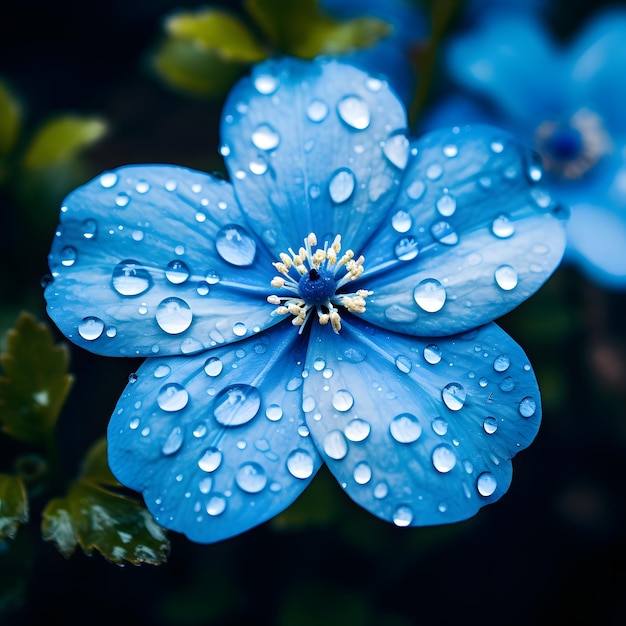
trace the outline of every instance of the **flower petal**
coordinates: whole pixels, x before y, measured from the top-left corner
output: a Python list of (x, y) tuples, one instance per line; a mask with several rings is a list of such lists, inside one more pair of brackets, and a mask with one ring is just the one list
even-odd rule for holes
[(303, 423), (301, 403), (302, 367), (306, 344), (292, 328), (283, 326), (231, 346), (225, 346), (191, 357), (156, 358), (146, 360), (124, 392), (110, 421), (108, 432), (109, 465), (114, 474), (124, 485), (142, 492), (148, 508), (161, 525), (184, 534), (195, 542), (210, 543), (236, 535), (265, 521), (282, 511), (304, 490), (322, 463)]
[(140, 165), (120, 168), (103, 174), (70, 194), (61, 210), (61, 221), (48, 259), (54, 281), (45, 290), (49, 314), (68, 338), (90, 351), (105, 355), (148, 356), (190, 353), (242, 338), (277, 321), (265, 299), (273, 273), (272, 261), (263, 245), (248, 231), (230, 185), (205, 174), (178, 167), (161, 165)]
[(363, 317), (379, 325), (412, 335), (435, 336), (457, 333), (488, 322), (510, 311), (536, 291), (548, 278), (561, 260), (565, 244), (563, 217), (568, 214), (553, 203), (548, 193), (536, 184), (542, 171), (507, 132), (488, 126), (476, 125), (430, 132), (412, 145), (417, 154), (410, 164), (396, 205), (383, 226), (364, 250), (366, 270), (356, 286), (373, 291)]
[[(461, 336), (450, 337), (433, 343), (387, 332), (355, 320), (345, 324), (335, 337), (327, 327), (314, 326), (307, 354), (308, 375), (304, 384), (304, 404), (307, 423), (325, 462), (351, 498), (377, 516), (402, 526), (420, 526), (460, 521), (473, 515), (484, 505), (498, 500), (509, 487), (512, 469), (510, 459), (534, 439), (540, 424), (540, 397), (535, 377), (521, 348), (494, 323)], [(315, 406), (306, 406), (308, 396), (316, 399)]]
[(291, 246), (296, 249), (310, 232), (315, 232), (322, 241), (339, 233), (348, 245), (358, 249), (379, 223), (396, 195), (401, 171), (405, 167), (408, 154), (408, 141), (404, 133), (407, 123), (403, 106), (383, 81), (371, 78), (356, 68), (333, 61), (306, 62), (293, 59), (269, 60), (254, 68), (251, 77), (245, 78), (234, 87), (225, 105), (221, 129), (224, 144), (222, 149), (240, 204), (244, 207), (252, 229), (276, 254)]

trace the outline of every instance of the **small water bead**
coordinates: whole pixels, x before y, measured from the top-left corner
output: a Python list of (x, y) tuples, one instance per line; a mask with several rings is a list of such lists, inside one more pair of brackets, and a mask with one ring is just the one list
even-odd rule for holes
[(451, 449), (445, 445), (439, 445), (433, 450), (432, 457), (432, 462), (435, 469), (441, 473), (448, 473), (456, 466), (456, 456), (452, 449)]
[(66, 267), (71, 267), (76, 261), (77, 257), (77, 253), (76, 249), (71, 246), (65, 246), (60, 252), (60, 260), (62, 265)]
[(93, 219), (88, 219), (83, 222), (82, 227), (82, 234), (85, 239), (90, 239), (94, 238), (97, 232), (97, 222)]
[(211, 357), (206, 360), (204, 367), (204, 370), (207, 375), (211, 377), (216, 377), (222, 372), (223, 368), (223, 364), (221, 360), (217, 357)]
[(136, 183), (135, 188), (138, 193), (143, 194), (147, 193), (150, 189), (150, 185), (145, 180), (141, 180)]
[(442, 216), (446, 217), (450, 217), (455, 213), (457, 205), (454, 197), (449, 194), (445, 194), (437, 200), (436, 205), (438, 211)]
[(91, 316), (83, 319), (78, 325), (78, 332), (81, 337), (86, 340), (91, 341), (98, 339), (103, 333), (105, 325), (103, 321), (96, 317)]
[(457, 411), (463, 408), (467, 395), (466, 391), (462, 385), (458, 383), (450, 383), (444, 387), (442, 391), (442, 398), (446, 406), (453, 411)]
[(197, 284), (196, 291), (200, 296), (205, 296), (209, 294), (210, 290), (209, 284), (205, 281), (202, 281)]
[(443, 244), (452, 246), (457, 244), (459, 240), (459, 236), (458, 235), (450, 223), (446, 221), (437, 221), (431, 227), (431, 233), (434, 239)]
[(270, 74), (258, 74), (254, 79), (253, 83), (258, 92), (264, 95), (270, 95), (274, 93), (278, 89), (279, 85), (279, 79), (274, 76)]
[(314, 460), (310, 453), (302, 449), (295, 449), (288, 455), (286, 463), (287, 468), (291, 475), (301, 480), (309, 478), (312, 476), (314, 469)]
[(360, 462), (355, 465), (353, 472), (353, 477), (356, 483), (362, 485), (367, 484), (371, 480), (372, 474), (372, 470), (370, 466), (365, 462)]
[(209, 501), (206, 506), (206, 510), (208, 514), (212, 516), (216, 516), (221, 515), (224, 511), (226, 507), (226, 500), (223, 496), (219, 495), (214, 495)]
[(355, 189), (356, 181), (353, 172), (345, 167), (336, 171), (329, 184), (329, 193), (331, 198), (335, 203), (340, 204), (346, 202), (352, 195)]
[(503, 152), (504, 148), (504, 146), (502, 142), (498, 141), (493, 141), (490, 145), (491, 150), (495, 153), (498, 154)]
[(238, 486), (244, 491), (248, 493), (258, 493), (264, 489), (267, 484), (267, 475), (261, 464), (250, 462), (241, 465), (236, 474), (235, 479)]
[(454, 144), (447, 144), (442, 148), (443, 153), (446, 157), (451, 158), (457, 156), (459, 151), (458, 147)]
[(401, 210), (398, 211), (392, 216), (391, 221), (392, 226), (396, 231), (400, 233), (404, 233), (408, 231), (412, 225), (412, 219), (409, 213), (405, 211)]
[(199, 423), (194, 429), (192, 432), (193, 436), (197, 438), (201, 438), (205, 436), (207, 432), (207, 428), (205, 424), (203, 423)]
[(494, 274), (495, 282), (502, 290), (509, 291), (515, 288), (518, 283), (518, 273), (511, 265), (502, 265), (495, 270)]
[(509, 357), (503, 354), (497, 356), (493, 363), (493, 367), (496, 372), (503, 372), (509, 369), (511, 363)]
[(298, 434), (302, 437), (307, 437), (311, 434), (307, 426), (303, 424), (299, 426), (297, 430)]
[(489, 381), (488, 380), (487, 378), (483, 377), (481, 377), (478, 382), (479, 386), (483, 388), (487, 386)]
[(410, 525), (413, 519), (413, 511), (409, 506), (405, 505), (399, 505), (395, 510), (392, 517), (394, 524), (399, 527), (406, 527)]
[(251, 136), (252, 143), (260, 150), (267, 151), (275, 149), (280, 144), (280, 137), (276, 130), (271, 126), (267, 124), (260, 124), (253, 132)]
[(506, 238), (510, 237), (514, 234), (515, 230), (515, 226), (510, 220), (508, 216), (502, 214), (495, 218), (492, 224), (491, 228), (494, 235), (499, 238)]
[(133, 372), (134, 373), (129, 374), (128, 378), (128, 382), (131, 384), (132, 384), (136, 383), (138, 379), (137, 375)]
[(361, 97), (354, 95), (349, 95), (342, 98), (337, 105), (337, 110), (340, 118), (349, 126), (357, 130), (364, 130), (370, 125), (370, 111), (368, 105)]
[(130, 196), (125, 192), (120, 192), (116, 197), (115, 199), (115, 203), (117, 207), (121, 208), (125, 208), (130, 202)]
[(216, 448), (211, 447), (206, 449), (201, 457), (198, 462), (198, 465), (200, 469), (208, 473), (213, 472), (219, 467), (222, 461), (223, 456), (221, 451)]
[(130, 429), (135, 430), (137, 429), (140, 423), (140, 420), (137, 418), (133, 418), (129, 423), (129, 427)]
[(206, 476), (199, 481), (198, 486), (199, 491), (204, 494), (208, 494), (211, 491), (213, 483), (213, 478), (210, 476)]
[(318, 357), (313, 361), (313, 366), (314, 370), (318, 371), (322, 371), (325, 367), (326, 363), (324, 359), (320, 357)]
[(187, 406), (189, 399), (189, 394), (183, 386), (177, 383), (170, 383), (163, 386), (159, 392), (157, 399), (157, 403), (162, 410), (168, 412), (174, 412), (182, 410)]
[(111, 188), (118, 182), (118, 175), (112, 172), (108, 172), (101, 175), (99, 181), (103, 188)]
[(329, 110), (328, 105), (323, 101), (319, 99), (315, 99), (311, 101), (306, 110), (307, 116), (312, 122), (318, 123), (322, 121), (327, 117)]
[(331, 458), (337, 460), (343, 459), (346, 455), (348, 450), (348, 446), (344, 435), (338, 430), (333, 430), (328, 432), (323, 441), (323, 448), (325, 453)]
[(431, 425), (433, 430), (437, 435), (442, 436), (446, 435), (448, 431), (448, 424), (445, 420), (441, 419), (434, 419)]
[(236, 384), (225, 388), (219, 392), (215, 398), (213, 409), (213, 413), (216, 421), (224, 426), (238, 426), (246, 423), (252, 420), (257, 414), (260, 408), (261, 402), (261, 398), (258, 389), (252, 386), (243, 384)]
[(389, 428), (391, 436), (399, 443), (411, 443), (417, 440), (420, 436), (422, 432), (422, 427), (417, 417), (409, 413), (401, 413), (393, 418), (390, 424)]
[(446, 298), (446, 291), (442, 284), (436, 279), (429, 278), (421, 281), (415, 288), (413, 294), (414, 299), (418, 306), (424, 311), (432, 313), (440, 311), (444, 306)]
[(417, 180), (411, 183), (407, 189), (406, 192), (409, 198), (416, 201), (420, 199), (423, 195), (426, 189), (426, 186), (423, 181)]
[(265, 416), (271, 421), (277, 421), (281, 419), (283, 415), (283, 410), (279, 404), (271, 404), (266, 407)]
[(383, 482), (379, 482), (375, 487), (373, 491), (373, 494), (376, 499), (381, 499), (385, 498), (388, 494), (389, 489), (387, 483)]
[(347, 361), (355, 364), (363, 361), (366, 357), (366, 351), (359, 347), (349, 347), (344, 352), (344, 357)]
[(156, 321), (160, 328), (165, 332), (169, 334), (179, 334), (187, 330), (192, 323), (193, 315), (190, 307), (184, 300), (174, 297), (170, 297), (161, 301), (157, 307), (155, 315)]
[(397, 259), (401, 261), (410, 261), (414, 259), (418, 256), (419, 250), (417, 240), (412, 236), (401, 238), (394, 246), (394, 253)]
[(399, 371), (406, 374), (410, 372), (412, 368), (412, 363), (408, 356), (403, 355), (399, 355), (395, 361), (396, 366)]
[(185, 263), (181, 260), (174, 260), (167, 264), (165, 275), (169, 282), (176, 285), (184, 283), (188, 279), (190, 274), (189, 269)]
[(423, 353), (424, 358), (429, 364), (434, 365), (440, 362), (442, 358), (442, 353), (439, 347), (435, 344), (429, 344), (424, 348)]
[(171, 367), (166, 364), (159, 364), (155, 369), (153, 374), (155, 378), (163, 378), (171, 373)]
[(243, 337), (247, 332), (247, 326), (242, 322), (236, 322), (233, 326), (233, 332), (235, 336), (239, 337)]
[(495, 491), (497, 487), (497, 482), (495, 477), (492, 473), (488, 472), (482, 472), (478, 477), (476, 482), (476, 486), (477, 490), (481, 496), (488, 497), (492, 495)]
[(494, 417), (489, 416), (484, 419), (483, 424), (483, 428), (486, 434), (494, 434), (497, 430), (498, 426), (497, 421)]
[(169, 455), (173, 454), (178, 451), (181, 447), (183, 442), (183, 432), (181, 426), (175, 426), (172, 430), (163, 445), (161, 450), (164, 455)]
[(426, 170), (426, 176), (431, 180), (437, 180), (443, 175), (443, 170), (442, 166), (438, 163), (434, 163), (429, 166)]
[(312, 396), (307, 396), (303, 398), (302, 403), (302, 408), (303, 412), (307, 413), (312, 411), (314, 410), (316, 405), (315, 398)]
[(114, 338), (117, 334), (117, 328), (113, 326), (110, 326), (106, 331), (106, 336), (110, 338)]
[(364, 441), (369, 436), (371, 429), (370, 424), (364, 420), (357, 418), (355, 418), (346, 425), (344, 432), (348, 440), (355, 442)]
[(519, 402), (518, 409), (521, 416), (527, 418), (531, 417), (535, 414), (537, 406), (535, 399), (530, 396), (526, 396)]
[(237, 225), (231, 224), (221, 228), (216, 235), (215, 245), (218, 253), (226, 262), (239, 267), (246, 267), (253, 263), (256, 253), (256, 241), (249, 235), (245, 229)]
[(527, 162), (527, 166), (526, 173), (528, 178), (531, 183), (536, 183), (540, 182), (543, 176), (543, 171), (541, 165), (542, 158), (534, 151), (529, 151), (526, 156)]
[(340, 389), (335, 392), (332, 399), (332, 405), (336, 410), (341, 412), (345, 412), (351, 409), (354, 403), (354, 399), (352, 395), (348, 390), (344, 389)]
[(397, 133), (388, 137), (383, 146), (383, 153), (388, 160), (400, 170), (404, 170), (407, 164), (409, 155), (409, 139), (402, 133)]
[(119, 295), (132, 297), (145, 292), (151, 287), (152, 281), (150, 273), (137, 261), (131, 259), (127, 259), (117, 264), (112, 273), (112, 286)]

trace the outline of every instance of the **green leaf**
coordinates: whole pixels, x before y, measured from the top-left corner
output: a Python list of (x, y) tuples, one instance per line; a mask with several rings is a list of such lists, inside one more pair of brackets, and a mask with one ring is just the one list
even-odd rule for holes
[(19, 134), (21, 119), (21, 109), (16, 99), (4, 83), (0, 79), (0, 158), (6, 156), (13, 148), (17, 140)]
[(317, 0), (304, 0), (288, 3), (281, 0), (246, 0), (245, 7), (258, 24), (275, 47), (282, 52), (306, 58), (311, 58), (320, 54), (338, 55), (357, 49), (370, 47), (391, 32), (391, 27), (384, 21), (366, 16), (347, 20), (336, 20), (320, 11)]
[(107, 442), (104, 436), (93, 445), (84, 457), (81, 472), (81, 478), (87, 481), (108, 486), (119, 487), (120, 483), (112, 474), (108, 464), (107, 451)]
[(29, 517), (28, 508), (28, 500), (25, 486), (19, 478), (4, 474), (0, 474), (0, 541), (10, 538), (14, 538), (19, 525), (27, 522)]
[(67, 373), (68, 363), (68, 353), (65, 345), (54, 345), (52, 336), (47, 326), (37, 321), (31, 314), (23, 312), (19, 317), (14, 328), (7, 333), (7, 351), (0, 356), (0, 363), (6, 375), (0, 377), (0, 425), (4, 432), (21, 441), (32, 443), (48, 443), (55, 425), (74, 378)]
[(106, 123), (101, 119), (93, 117), (84, 117), (73, 115), (65, 115), (54, 118), (41, 127), (33, 139), (24, 156), (24, 165), (31, 169), (51, 166), (75, 158), (84, 149), (90, 146), (103, 137), (107, 128)]

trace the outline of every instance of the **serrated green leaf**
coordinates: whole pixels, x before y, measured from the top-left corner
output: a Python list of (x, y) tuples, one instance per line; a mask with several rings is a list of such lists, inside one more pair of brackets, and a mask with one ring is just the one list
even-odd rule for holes
[(257, 22), (273, 45), (282, 52), (306, 58), (310, 58), (322, 54), (336, 55), (357, 49), (370, 47), (391, 32), (391, 27), (384, 21), (366, 16), (347, 20), (337, 20), (323, 13), (319, 8), (317, 0), (304, 0), (288, 3), (281, 0), (246, 0), (245, 5), (246, 9)]
[(40, 168), (71, 160), (84, 149), (90, 146), (103, 137), (107, 128), (106, 123), (101, 119), (93, 117), (84, 117), (72, 115), (64, 115), (52, 119), (42, 126), (34, 137), (24, 156), (24, 165), (28, 168)]
[(68, 363), (68, 354), (65, 345), (55, 345), (51, 334), (47, 326), (37, 321), (31, 314), (24, 312), (19, 317), (14, 328), (7, 333), (7, 351), (0, 356), (0, 363), (4, 371), (4, 376), (0, 376), (0, 426), (4, 432), (21, 441), (32, 443), (45, 443), (49, 440), (74, 378), (67, 373)]
[(49, 501), (42, 514), (42, 535), (45, 540), (53, 542), (61, 554), (67, 558), (71, 556), (75, 550), (78, 543), (76, 535), (76, 530), (73, 524), (69, 503), (67, 498), (56, 498)]
[(0, 157), (6, 156), (13, 148), (17, 140), (19, 134), (21, 119), (21, 109), (17, 100), (4, 83), (0, 80)]
[(22, 481), (18, 478), (14, 476), (4, 474), (0, 474), (0, 542), (5, 539), (14, 537), (20, 524), (26, 523), (29, 517), (28, 508), (28, 499), (25, 487)]
[(107, 442), (106, 437), (102, 437), (93, 444), (85, 456), (83, 460), (80, 478), (87, 481), (102, 485), (118, 487), (120, 484), (111, 472), (108, 464), (107, 449)]

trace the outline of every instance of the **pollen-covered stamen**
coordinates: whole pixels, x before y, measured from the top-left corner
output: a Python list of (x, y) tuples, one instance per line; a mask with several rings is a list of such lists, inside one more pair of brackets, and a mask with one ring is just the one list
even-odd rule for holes
[(280, 253), (281, 261), (272, 263), (281, 275), (272, 278), (271, 286), (290, 292), (290, 295), (271, 295), (266, 300), (271, 304), (277, 305), (276, 313), (283, 315), (289, 313), (293, 315), (292, 323), (300, 328), (301, 332), (311, 310), (315, 310), (321, 325), (330, 323), (335, 333), (341, 330), (341, 318), (338, 307), (343, 307), (352, 313), (363, 313), (366, 309), (366, 298), (373, 293), (362, 288), (353, 293), (337, 293), (337, 291), (350, 281), (359, 278), (363, 273), (364, 256), (354, 259), (355, 254), (351, 249), (347, 250), (341, 255), (341, 236), (337, 235), (330, 246), (327, 241), (322, 248), (314, 249), (317, 244), (317, 238), (314, 233), (310, 233), (297, 253), (290, 248), (287, 253)]

